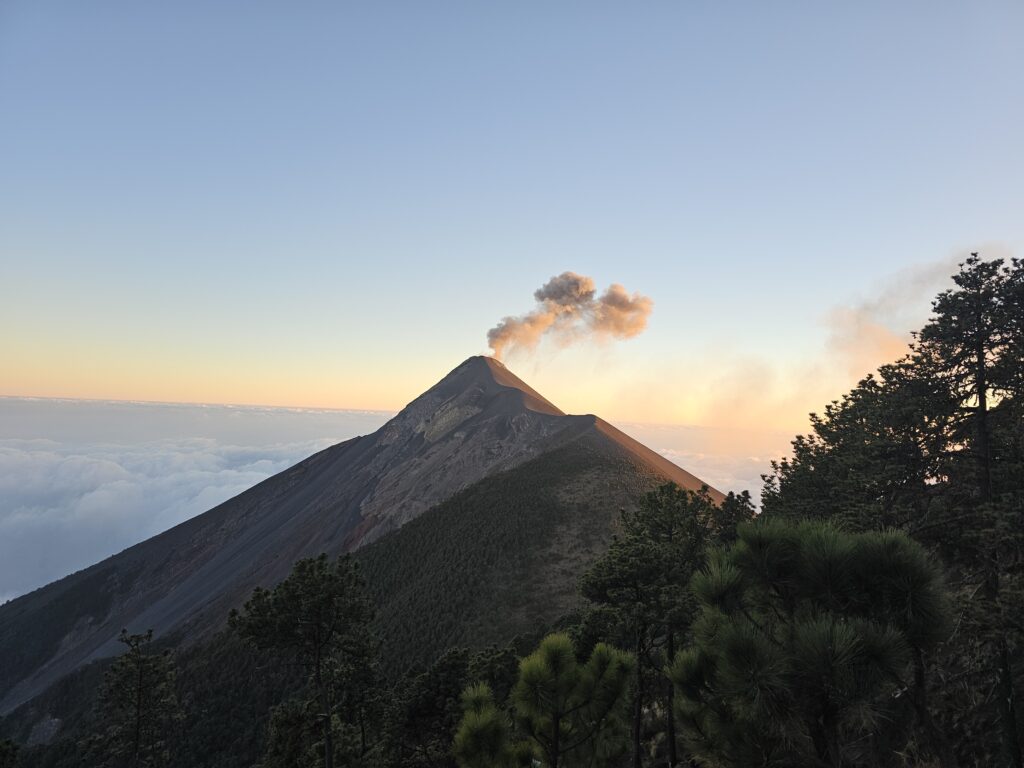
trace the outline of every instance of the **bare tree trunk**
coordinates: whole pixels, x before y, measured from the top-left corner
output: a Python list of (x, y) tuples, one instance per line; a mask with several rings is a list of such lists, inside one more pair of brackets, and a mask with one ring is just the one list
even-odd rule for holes
[(134, 764), (135, 766), (139, 766), (141, 762), (141, 751), (142, 747), (141, 742), (142, 736), (141, 732), (142, 722), (143, 700), (143, 668), (140, 649), (137, 645), (136, 647), (132, 647), (132, 654), (137, 670), (137, 678), (135, 702)]
[(642, 664), (642, 637), (643, 631), (639, 619), (636, 624), (635, 652), (636, 656), (636, 671), (633, 728), (632, 736), (633, 746), (633, 768), (642, 768), (642, 727), (644, 692)]
[(1008, 646), (1005, 636), (1001, 631), (998, 644), (999, 662), (999, 685), (1000, 715), (1003, 722), (1003, 730), (1006, 737), (1007, 747), (1013, 768), (1020, 768), (1024, 765), (1019, 735), (1017, 728), (1017, 718), (1013, 675)]
[(957, 762), (950, 744), (945, 734), (936, 724), (927, 705), (927, 688), (926, 671), (922, 654), (919, 648), (914, 648), (914, 670), (915, 680), (913, 700), (919, 718), (933, 746), (934, 753), (939, 761), (941, 768), (957, 768)]
[[(670, 768), (675, 768), (678, 764), (675, 716), (674, 707), (674, 685), (668, 680), (667, 698), (666, 705), (668, 753), (668, 761)], [(674, 662), (675, 652), (674, 634), (670, 629), (667, 636), (667, 662), (670, 666)]]
[(561, 748), (560, 741), (560, 716), (553, 717), (553, 726), (552, 741), (551, 768), (558, 768)]
[(319, 649), (316, 656), (315, 675), (315, 680), (321, 712), (320, 717), (323, 729), (324, 741), (324, 762), (325, 768), (333, 768), (334, 753), (333, 746), (333, 726), (327, 693), (322, 676), (322, 662)]
[[(987, 372), (985, 367), (986, 355), (984, 342), (979, 333), (975, 353), (976, 357), (975, 386), (978, 402), (975, 421), (978, 446), (979, 481), (982, 499), (982, 503), (988, 504), (992, 499), (990, 442), (987, 415)], [(979, 332), (981, 319), (979, 319)]]
[[(1004, 743), (1012, 768), (1024, 768), (1024, 760), (1017, 725), (1013, 670), (1007, 642), (1000, 600), (1000, 575), (999, 554), (998, 549), (993, 552), (988, 566), (987, 591), (999, 616), (997, 646), (998, 704)], [(987, 414), (987, 388), (986, 351), (981, 332), (981, 319), (977, 318), (979, 331), (975, 351), (975, 386), (978, 402), (976, 413), (976, 430), (978, 445), (979, 480), (982, 505), (991, 504), (992, 496), (990, 444)]]

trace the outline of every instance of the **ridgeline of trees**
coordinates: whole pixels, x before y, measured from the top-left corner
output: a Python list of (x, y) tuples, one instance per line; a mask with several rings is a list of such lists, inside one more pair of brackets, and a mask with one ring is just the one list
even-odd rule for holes
[[(732, 495), (716, 506), (707, 494), (664, 485), (622, 513), (616, 537), (579, 582), (580, 608), (529, 638), (505, 638), (509, 645), (472, 651), (458, 646), (431, 655), (429, 664), (394, 671), (381, 664), (380, 647), (407, 647), (413, 660), (422, 637), (436, 643), (429, 610), (416, 609), (416, 623), (373, 620), (373, 589), (352, 557), (306, 559), (274, 590), (258, 589), (212, 645), (177, 652), (177, 664), (146, 635), (122, 636), (128, 652), (109, 667), (92, 716), (78, 722), (79, 748), (66, 738), (46, 748), (0, 741), (0, 766), (204, 766), (364, 766), (368, 768), (654, 767), (1022, 768), (1024, 637), (1024, 263), (981, 260), (976, 254), (964, 263), (903, 359), (885, 366), (811, 419), (811, 432), (794, 439), (792, 456), (772, 464), (757, 515), (748, 494)], [(445, 546), (495, 548), (473, 540), (489, 533), (463, 509), (474, 497), (466, 495), (444, 512), (474, 534)], [(86, 671), (63, 690), (85, 697), (95, 673)], [(369, 579), (393, 567), (375, 563)], [(501, 604), (478, 614), (499, 617)]]

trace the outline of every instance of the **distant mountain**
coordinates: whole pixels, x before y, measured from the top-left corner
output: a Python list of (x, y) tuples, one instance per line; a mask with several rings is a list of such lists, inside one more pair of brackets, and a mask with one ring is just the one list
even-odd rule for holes
[[(552, 621), (573, 606), (577, 576), (608, 543), (619, 509), (635, 502), (641, 493), (667, 480), (695, 490), (703, 484), (698, 479), (596, 417), (566, 415), (492, 358), (470, 357), (374, 433), (330, 447), (211, 510), (108, 559), (0, 607), (0, 712), (9, 712), (83, 664), (117, 653), (116, 637), (122, 627), (195, 641), (210, 637), (256, 585), (270, 586), (285, 577), (297, 559), (322, 552), (335, 554), (357, 550), (378, 605), (387, 659), (400, 667), (421, 662), (450, 644), (496, 642), (541, 621)], [(410, 654), (404, 634), (417, 633), (419, 651)], [(453, 578), (469, 582), (473, 589), (453, 589)]]

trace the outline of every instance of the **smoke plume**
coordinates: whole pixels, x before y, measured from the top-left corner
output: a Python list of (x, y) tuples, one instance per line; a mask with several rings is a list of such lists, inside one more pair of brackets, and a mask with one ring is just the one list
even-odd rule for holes
[(535, 348), (545, 335), (564, 345), (588, 338), (609, 339), (626, 339), (636, 336), (644, 330), (653, 307), (652, 299), (637, 293), (630, 294), (622, 285), (612, 284), (598, 297), (593, 279), (573, 272), (565, 272), (552, 278), (533, 294), (538, 306), (526, 315), (505, 317), (493, 328), (488, 331), (488, 343), (497, 359), (514, 350), (529, 350)]

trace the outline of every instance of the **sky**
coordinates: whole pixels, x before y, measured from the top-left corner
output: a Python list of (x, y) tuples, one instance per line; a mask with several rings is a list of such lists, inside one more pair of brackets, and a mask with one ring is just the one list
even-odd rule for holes
[[(785, 391), (789, 372), (827, 357), (836, 312), (870, 301), (905, 270), (947, 263), (971, 250), (1020, 254), (1024, 236), (1024, 47), (1018, 45), (1024, 10), (1020, 2), (927, 3), (453, 3), (73, 2), (5, 0), (0, 12), (0, 394), (396, 410), (470, 354), (487, 352), (486, 332), (504, 316), (529, 311), (534, 289), (567, 269), (644, 294), (655, 302), (647, 332), (626, 342), (539, 349), (511, 365), (562, 408), (616, 419), (711, 424), (722, 417), (711, 393), (731, 368), (771, 367)], [(819, 402), (812, 398), (781, 409), (776, 402), (743, 417), (787, 427)], [(904, 335), (927, 314), (929, 291), (913, 298), (918, 315), (889, 330)]]
[[(686, 461), (718, 456), (721, 477), (746, 482), (737, 462), (780, 453), (816, 411), (878, 365), (899, 356), (959, 259), (976, 250), (988, 257), (1024, 256), (1024, 5), (1015, 0), (971, 2), (334, 3), (3, 0), (0, 4), (0, 397), (237, 405), (395, 412), (470, 355), (488, 353), (487, 333), (504, 319), (537, 310), (533, 292), (567, 270), (592, 278), (598, 296), (615, 283), (650, 300), (644, 332), (622, 339), (582, 333), (507, 354), (508, 366), (565, 411), (599, 415), (651, 435), (664, 428), (702, 438), (656, 445)], [(42, 463), (103, 453), (122, 469), (160, 441), (213, 440), (223, 467), (251, 479), (350, 429), (328, 417), (312, 433), (283, 418), (277, 434), (163, 434), (130, 410), (109, 415), (123, 434), (114, 441), (100, 434), (48, 435), (71, 411), (43, 401), (0, 440), (54, 441), (56, 446), (4, 445), (20, 454), (0, 475), (0, 514), (10, 514), (28, 460)], [(171, 497), (153, 519), (168, 520), (198, 506)], [(159, 449), (160, 456), (191, 451), (177, 444)]]

